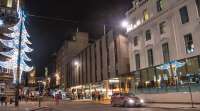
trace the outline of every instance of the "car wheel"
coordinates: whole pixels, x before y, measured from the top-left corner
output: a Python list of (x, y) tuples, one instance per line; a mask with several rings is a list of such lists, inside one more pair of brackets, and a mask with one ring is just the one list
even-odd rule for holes
[(113, 101), (112, 103), (111, 101), (111, 106), (114, 107), (116, 106)]
[(129, 106), (128, 102), (126, 100), (123, 105), (123, 106), (128, 108)]

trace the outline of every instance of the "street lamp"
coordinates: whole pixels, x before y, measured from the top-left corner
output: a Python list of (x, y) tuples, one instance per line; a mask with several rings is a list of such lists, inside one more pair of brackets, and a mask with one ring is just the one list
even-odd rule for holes
[(51, 78), (49, 76), (48, 78), (48, 82), (50, 82)]
[(2, 19), (0, 19), (0, 25), (1, 27), (4, 23)]
[(56, 85), (60, 85), (60, 75), (59, 74), (55, 74), (56, 81)]
[(127, 20), (123, 20), (121, 23), (121, 25), (123, 28), (127, 28), (129, 24)]
[(79, 66), (79, 62), (77, 61), (75, 61), (74, 64), (75, 66)]

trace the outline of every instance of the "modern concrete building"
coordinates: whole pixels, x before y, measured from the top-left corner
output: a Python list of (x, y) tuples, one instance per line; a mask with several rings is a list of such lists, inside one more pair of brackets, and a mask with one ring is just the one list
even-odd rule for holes
[(129, 24), (127, 28), (128, 37), (129, 41), (129, 51), (130, 71), (134, 76), (135, 84), (135, 88), (134, 92), (138, 94), (146, 99), (146, 101), (155, 102), (191, 102), (191, 97), (189, 92), (191, 87), (194, 102), (200, 102), (200, 36), (200, 0), (133, 0), (133, 7), (126, 13)]
[(118, 92), (123, 90), (127, 90), (128, 79), (130, 84), (130, 79), (127, 78), (121, 79), (121, 77), (129, 74), (129, 70), (128, 49), (128, 43), (127, 38), (122, 35), (117, 33), (114, 31), (109, 31), (106, 35), (97, 40), (71, 59), (69, 63), (67, 63), (66, 68), (66, 78), (67, 84), (66, 82), (67, 87), (77, 99), (85, 99), (83, 98), (91, 99), (93, 93), (94, 94), (99, 94), (102, 96), (100, 97), (109, 98), (112, 94), (112, 93), (116, 91)]
[[(3, 34), (4, 33), (8, 32), (8, 27), (10, 27), (14, 25), (17, 21), (17, 14), (16, 10), (17, 4), (17, 0), (0, 0), (0, 38), (2, 38), (4, 37)], [(12, 75), (12, 71), (4, 68), (0, 67), (0, 94), (12, 95), (14, 94), (13, 90), (14, 88), (12, 84), (12, 79), (13, 79)], [(0, 51), (5, 51), (9, 48), (7, 48), (0, 43)], [(1, 55), (0, 56), (0, 60), (6, 60), (7, 58)]]
[(66, 40), (58, 51), (56, 55), (56, 72), (55, 77), (56, 81), (56, 85), (60, 85), (61, 86), (66, 87), (66, 77), (67, 79), (66, 69), (67, 65), (73, 58), (75, 56), (79, 53), (89, 45), (89, 42), (88, 33), (82, 32), (76, 32), (72, 38), (70, 39), (72, 40)]

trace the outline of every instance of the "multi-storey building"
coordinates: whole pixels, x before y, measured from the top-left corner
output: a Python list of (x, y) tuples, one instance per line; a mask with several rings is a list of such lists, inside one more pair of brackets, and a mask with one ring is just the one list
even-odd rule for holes
[[(55, 76), (56, 82), (57, 85), (61, 85), (65, 87), (66, 86), (65, 82), (66, 84), (66, 68), (67, 64), (73, 57), (79, 53), (90, 44), (89, 43), (88, 33), (82, 32), (76, 32), (74, 36), (69, 40), (67, 40), (63, 43), (62, 47), (58, 50), (56, 60), (56, 72)], [(63, 84), (60, 84), (61, 83)]]
[(111, 96), (113, 92), (122, 90), (127, 91), (127, 87), (131, 85), (131, 79), (122, 76), (129, 74), (128, 48), (128, 43), (127, 38), (122, 35), (119, 34), (114, 31), (109, 31), (106, 35), (97, 40), (71, 59), (69, 63), (67, 63), (66, 68), (66, 78), (67, 84), (66, 82), (67, 88), (71, 91), (74, 96), (80, 99), (83, 98), (91, 98), (92, 94), (99, 94), (105, 98), (109, 97)]
[[(1, 21), (0, 26), (0, 36), (1, 38), (4, 37), (3, 34), (4, 33), (8, 32), (8, 27), (10, 27), (14, 25), (17, 21), (17, 9), (16, 11), (17, 5), (17, 0), (0, 0), (0, 23)], [(11, 91), (12, 85), (12, 71), (4, 68), (0, 67), (0, 85), (1, 83), (0, 89), (1, 87), (0, 92), (2, 94), (13, 95), (14, 93), (12, 89)], [(2, 45), (4, 44), (0, 44), (0, 51), (5, 51), (9, 49), (4, 46)], [(7, 58), (2, 56), (1, 54), (0, 59), (1, 60), (6, 60)]]
[(127, 30), (129, 41), (129, 49), (130, 71), (133, 73), (135, 81), (135, 93), (139, 94), (144, 97), (147, 101), (156, 102), (190, 102), (191, 99), (189, 93), (191, 87), (194, 102), (200, 102), (199, 94), (200, 88), (200, 0), (134, 0), (132, 9), (129, 10), (126, 14), (129, 21), (129, 27), (128, 25)]

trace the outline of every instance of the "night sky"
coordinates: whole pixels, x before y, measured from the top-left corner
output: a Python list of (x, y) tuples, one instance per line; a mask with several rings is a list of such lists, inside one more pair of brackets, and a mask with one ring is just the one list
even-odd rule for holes
[[(49, 63), (51, 57), (58, 49), (62, 45), (63, 41), (67, 39), (75, 32), (77, 27), (79, 27), (79, 31), (89, 32), (92, 39), (99, 37), (103, 34), (103, 24), (110, 26), (118, 25), (120, 21), (124, 18), (126, 11), (131, 8), (131, 2), (134, 0), (25, 0), (25, 10), (28, 16), (27, 17), (26, 26), (31, 36), (32, 45), (31, 47), (35, 50), (30, 55), (33, 60), (32, 63), (36, 67), (38, 75), (43, 75), (43, 70), (45, 66)], [(29, 16), (33, 14), (35, 16)], [(64, 18), (66, 20), (60, 20)]]

